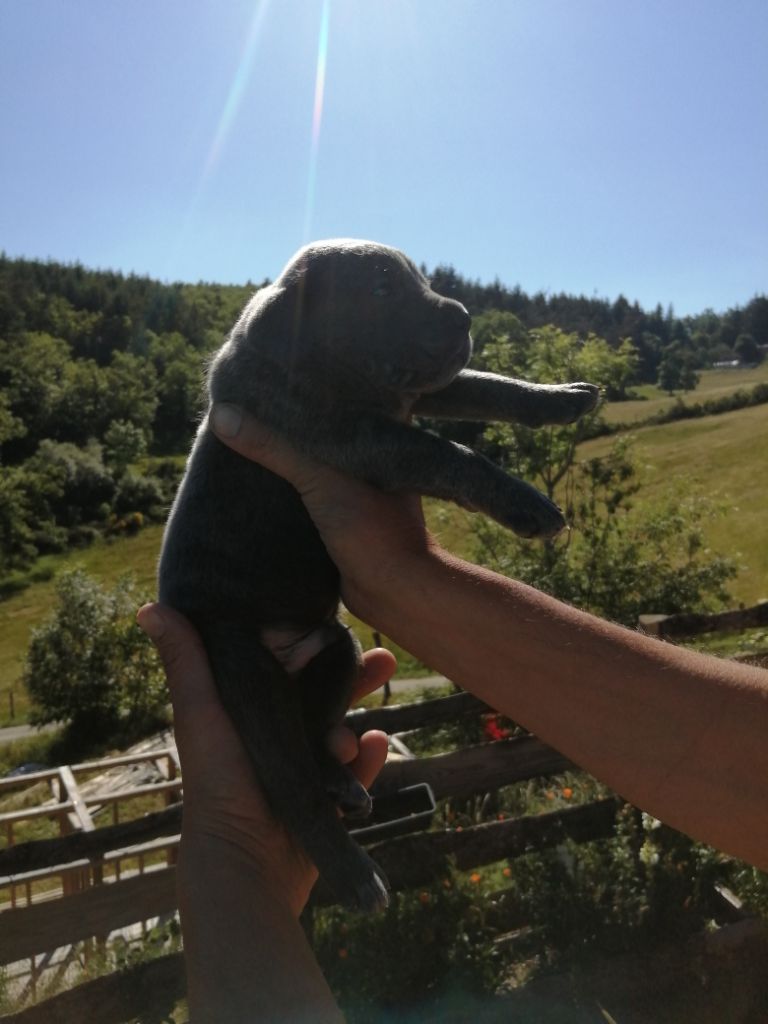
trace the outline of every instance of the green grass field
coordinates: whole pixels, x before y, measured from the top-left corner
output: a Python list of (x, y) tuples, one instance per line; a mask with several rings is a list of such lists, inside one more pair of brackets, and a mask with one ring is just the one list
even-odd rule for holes
[[(768, 405), (761, 405), (720, 415), (637, 429), (634, 433), (637, 454), (644, 471), (644, 487), (636, 499), (661, 497), (672, 482), (689, 481), (691, 486), (722, 503), (725, 509), (722, 518), (713, 518), (706, 530), (707, 540), (712, 549), (738, 558), (743, 568), (731, 587), (735, 601), (750, 604), (768, 596), (768, 456)], [(612, 438), (601, 438), (581, 445), (580, 458), (594, 457), (608, 451)]]
[(103, 583), (112, 584), (122, 575), (129, 573), (135, 574), (140, 593), (150, 596), (154, 593), (154, 578), (162, 530), (160, 526), (149, 526), (137, 535), (98, 543), (89, 548), (41, 559), (39, 564), (54, 571), (52, 580), (33, 584), (19, 594), (0, 603), (0, 724), (11, 724), (9, 690), (13, 689), (15, 709), (14, 723), (25, 719), (27, 707), (26, 695), (18, 681), (31, 630), (46, 618), (54, 604), (56, 575), (67, 569), (80, 567)]
[(750, 369), (720, 370), (702, 370), (700, 381), (695, 391), (671, 396), (654, 385), (643, 385), (632, 389), (640, 398), (623, 402), (610, 403), (605, 410), (605, 417), (608, 423), (632, 424), (644, 420), (671, 407), (681, 398), (685, 404), (689, 404), (722, 397), (741, 389), (749, 390), (753, 385), (768, 381), (768, 361), (764, 361), (760, 366)]

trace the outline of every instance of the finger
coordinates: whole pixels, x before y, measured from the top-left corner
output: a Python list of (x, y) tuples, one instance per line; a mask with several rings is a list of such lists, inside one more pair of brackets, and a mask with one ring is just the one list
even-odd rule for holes
[(154, 643), (164, 668), (174, 709), (174, 717), (177, 730), (184, 727), (189, 716), (199, 714), (202, 706), (209, 710), (220, 709), (220, 703), (206, 653), (199, 635), (186, 618), (172, 608), (155, 603), (144, 605), (137, 613), (137, 623)]
[(338, 761), (349, 766), (366, 787), (372, 782), (385, 763), (388, 751), (388, 737), (383, 731), (371, 730), (365, 733), (358, 739), (347, 726), (337, 725), (330, 729), (326, 737), (326, 743), (330, 752)]
[(369, 788), (385, 764), (388, 750), (388, 739), (386, 733), (376, 730), (371, 730), (360, 737), (358, 755), (349, 765), (363, 786)]
[(358, 757), (359, 748), (358, 739), (354, 732), (342, 724), (338, 724), (330, 728), (325, 736), (326, 747), (335, 759), (344, 764), (351, 764)]
[(351, 704), (359, 700), (380, 687), (392, 677), (397, 668), (397, 662), (395, 656), (385, 648), (375, 648), (363, 653), (363, 669), (355, 684), (352, 695)]

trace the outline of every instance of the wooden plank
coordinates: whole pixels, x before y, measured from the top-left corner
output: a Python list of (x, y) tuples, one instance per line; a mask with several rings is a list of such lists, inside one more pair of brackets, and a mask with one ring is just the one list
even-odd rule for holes
[(711, 632), (730, 632), (750, 628), (755, 628), (768, 625), (768, 601), (763, 601), (749, 608), (730, 610), (725, 612), (712, 614), (686, 613), (665, 616), (661, 615), (642, 615), (639, 619), (639, 626), (642, 631), (660, 638), (694, 636)]
[(91, 761), (71, 765), (72, 770), (76, 773), (123, 766), (145, 761), (149, 762), (161, 757), (174, 758), (176, 752), (174, 747), (165, 747), (154, 750), (138, 753), (98, 759)]
[(174, 910), (176, 906), (176, 870), (171, 867), (137, 876), (123, 881), (99, 885), (81, 892), (22, 908), (8, 910), (3, 913), (0, 934), (0, 963), (10, 963), (97, 935), (105, 935), (113, 930)]
[(80, 792), (70, 766), (60, 766), (59, 775), (64, 789), (73, 805), (73, 813), (70, 817), (75, 819), (72, 824), (86, 832), (94, 831), (95, 826), (84, 800)]
[(420, 702), (367, 709), (357, 709), (347, 713), (344, 723), (358, 735), (369, 729), (380, 729), (390, 734), (453, 720), (462, 715), (486, 712), (490, 710), (489, 706), (471, 694), (465, 692)]
[(186, 977), (182, 953), (173, 953), (87, 982), (19, 1012), (1, 1018), (4, 1024), (102, 1024), (119, 1024), (137, 1018), (144, 1020), (161, 1020), (169, 1018), (175, 1002), (183, 998), (186, 992)]
[(74, 807), (74, 803), (70, 800), (59, 803), (49, 803), (40, 807), (34, 807), (12, 812), (7, 812), (0, 815), (0, 823), (4, 824), (25, 821), (47, 816), (52, 818), (59, 817), (64, 813), (71, 812)]
[(38, 772), (30, 773), (9, 778), (0, 779), (0, 793), (6, 790), (11, 790), (34, 786), (44, 781), (49, 782), (53, 779), (58, 779), (58, 768), (42, 770)]
[[(525, 853), (557, 845), (569, 838), (581, 842), (608, 837), (613, 834), (615, 815), (624, 802), (617, 798), (606, 799), (558, 811), (472, 826), (459, 831), (425, 832), (386, 841), (367, 847), (369, 853), (381, 867), (394, 891), (433, 883), (447, 872), (451, 863), (463, 870), (518, 857)], [(312, 905), (328, 905), (336, 901), (321, 879), (312, 892)]]
[(100, 828), (90, 833), (77, 833), (60, 838), (31, 841), (0, 850), (0, 875), (9, 876), (38, 869), (56, 866), (84, 857), (96, 857), (124, 846), (164, 836), (171, 836), (180, 832), (182, 816), (182, 804), (177, 804), (134, 820)]
[(411, 760), (387, 762), (372, 788), (372, 793), (389, 793), (419, 782), (428, 782), (436, 798), (449, 797), (463, 797), (496, 789), (502, 786), (536, 777), (557, 774), (575, 767), (568, 759), (532, 736), (523, 736), (465, 748), (445, 754)]
[(179, 791), (182, 787), (182, 779), (174, 779), (161, 782), (131, 787), (119, 790), (98, 792), (88, 795), (85, 801), (89, 806), (93, 806), (131, 799), (140, 796), (162, 794), (171, 791)]

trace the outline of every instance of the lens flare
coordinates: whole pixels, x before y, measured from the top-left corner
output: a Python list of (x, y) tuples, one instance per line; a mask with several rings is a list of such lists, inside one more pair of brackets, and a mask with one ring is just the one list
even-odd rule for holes
[(311, 135), (310, 154), (303, 237), (304, 243), (309, 242), (315, 203), (317, 168), (320, 134), (322, 121), (328, 50), (330, 11), (330, 0), (323, 0), (319, 36)]
[(256, 6), (245, 41), (242, 52), (219, 119), (214, 137), (201, 176), (200, 187), (204, 184), (218, 161), (237, 115), (252, 69), (263, 24), (270, 4), (270, 0), (260, 0)]

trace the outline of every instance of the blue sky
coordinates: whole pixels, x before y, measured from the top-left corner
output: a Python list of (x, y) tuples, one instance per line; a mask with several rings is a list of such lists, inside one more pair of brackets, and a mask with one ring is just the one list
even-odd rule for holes
[(322, 0), (0, 0), (0, 247), (9, 255), (59, 259), (173, 280), (235, 282), (274, 277), (296, 248), (313, 237), (354, 236), (387, 241), (430, 267), (447, 262), (469, 277), (540, 290), (637, 299), (647, 308), (672, 303), (678, 315), (742, 304), (768, 288), (768, 2), (761, 0)]

